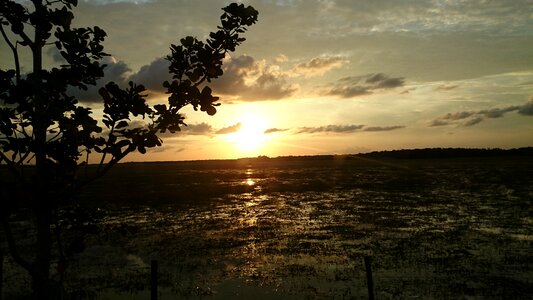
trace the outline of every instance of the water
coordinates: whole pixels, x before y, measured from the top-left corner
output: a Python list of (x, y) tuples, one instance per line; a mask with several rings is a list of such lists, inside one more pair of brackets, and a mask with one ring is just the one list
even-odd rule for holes
[(371, 257), (377, 299), (479, 299), (496, 298), (530, 299), (533, 294), (533, 163), (519, 159), (487, 160), (457, 160), (366, 161), (362, 160), (291, 161), (254, 160), (233, 162), (121, 165), (107, 178), (94, 184), (81, 198), (104, 211), (99, 227), (101, 233), (87, 238), (88, 249), (75, 257), (68, 270), (66, 286), (69, 291), (100, 299), (148, 299), (150, 259), (158, 259), (160, 266), (160, 292), (163, 299), (366, 299), (367, 293), (363, 256)]

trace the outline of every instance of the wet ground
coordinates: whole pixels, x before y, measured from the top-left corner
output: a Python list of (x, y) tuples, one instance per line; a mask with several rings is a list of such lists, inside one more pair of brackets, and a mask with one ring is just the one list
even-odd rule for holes
[[(83, 194), (82, 199), (101, 212), (98, 234), (86, 237), (86, 250), (74, 256), (67, 272), (65, 285), (70, 294), (87, 299), (148, 299), (151, 259), (158, 259), (161, 299), (361, 299), (368, 298), (363, 256), (371, 257), (376, 299), (532, 299), (533, 288), (533, 162), (521, 159), (477, 159), (405, 160), (362, 160), (288, 161), (257, 160), (230, 162), (204, 162), (121, 165), (106, 178), (94, 184)], [(7, 270), (4, 285), (8, 290), (19, 282), (16, 272)]]

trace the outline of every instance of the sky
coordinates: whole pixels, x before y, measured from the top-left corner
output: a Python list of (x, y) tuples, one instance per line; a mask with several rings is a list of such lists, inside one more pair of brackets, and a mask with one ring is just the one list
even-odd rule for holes
[[(259, 12), (258, 22), (247, 31), (245, 42), (225, 59), (224, 75), (210, 85), (222, 104), (214, 116), (184, 108), (187, 126), (177, 134), (163, 136), (163, 146), (150, 150), (145, 156), (138, 153), (128, 156), (125, 161), (193, 160), (267, 156), (345, 154), (383, 150), (440, 147), (513, 148), (533, 145), (533, 0), (256, 0), (240, 2), (255, 7)], [(106, 58), (106, 76), (101, 82), (113, 81), (123, 84), (130, 80), (143, 84), (150, 89), (150, 104), (165, 103), (166, 99), (161, 83), (169, 78), (165, 56), (170, 53), (169, 45), (188, 35), (205, 40), (218, 24), (222, 9), (229, 1), (207, 0), (81, 0), (75, 11), (74, 26), (99, 26), (108, 33), (104, 50), (113, 56)], [(94, 88), (80, 97), (97, 114), (101, 108)], [(6, 44), (0, 43), (0, 66), (10, 66)], [(58, 63), (57, 52), (51, 49), (46, 52), (45, 64), (51, 66)]]

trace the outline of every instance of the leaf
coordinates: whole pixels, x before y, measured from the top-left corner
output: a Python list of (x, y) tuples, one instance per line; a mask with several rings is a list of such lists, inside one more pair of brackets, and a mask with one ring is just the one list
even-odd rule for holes
[(156, 104), (158, 105), (154, 105), (154, 109), (160, 114), (163, 114), (167, 109), (166, 105), (164, 104)]
[(208, 115), (212, 116), (215, 115), (217, 111), (215, 107), (211, 106), (210, 106), (208, 107), (207, 107), (206, 111)]
[(126, 147), (124, 146), (129, 146), (131, 142), (128, 140), (122, 140), (118, 142), (117, 142), (115, 146), (119, 148)]
[(115, 127), (117, 129), (123, 128), (128, 126), (129, 125), (127, 121), (125, 120), (121, 120), (123, 121), (119, 121)]

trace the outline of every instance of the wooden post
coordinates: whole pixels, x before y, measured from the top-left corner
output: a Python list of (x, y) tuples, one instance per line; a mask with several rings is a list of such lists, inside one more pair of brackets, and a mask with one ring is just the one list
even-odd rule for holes
[(152, 260), (151, 261), (151, 300), (157, 300), (158, 296), (157, 287), (158, 283), (157, 280), (158, 268), (158, 264), (157, 260), (154, 259)]
[(369, 300), (374, 300), (374, 299), (373, 278), (372, 277), (371, 262), (370, 257), (366, 256), (364, 256), (364, 261), (366, 272), (367, 279), (368, 297)]
[(3, 277), (3, 272), (4, 256), (2, 251), (0, 251), (0, 300), (2, 299), (2, 295)]

